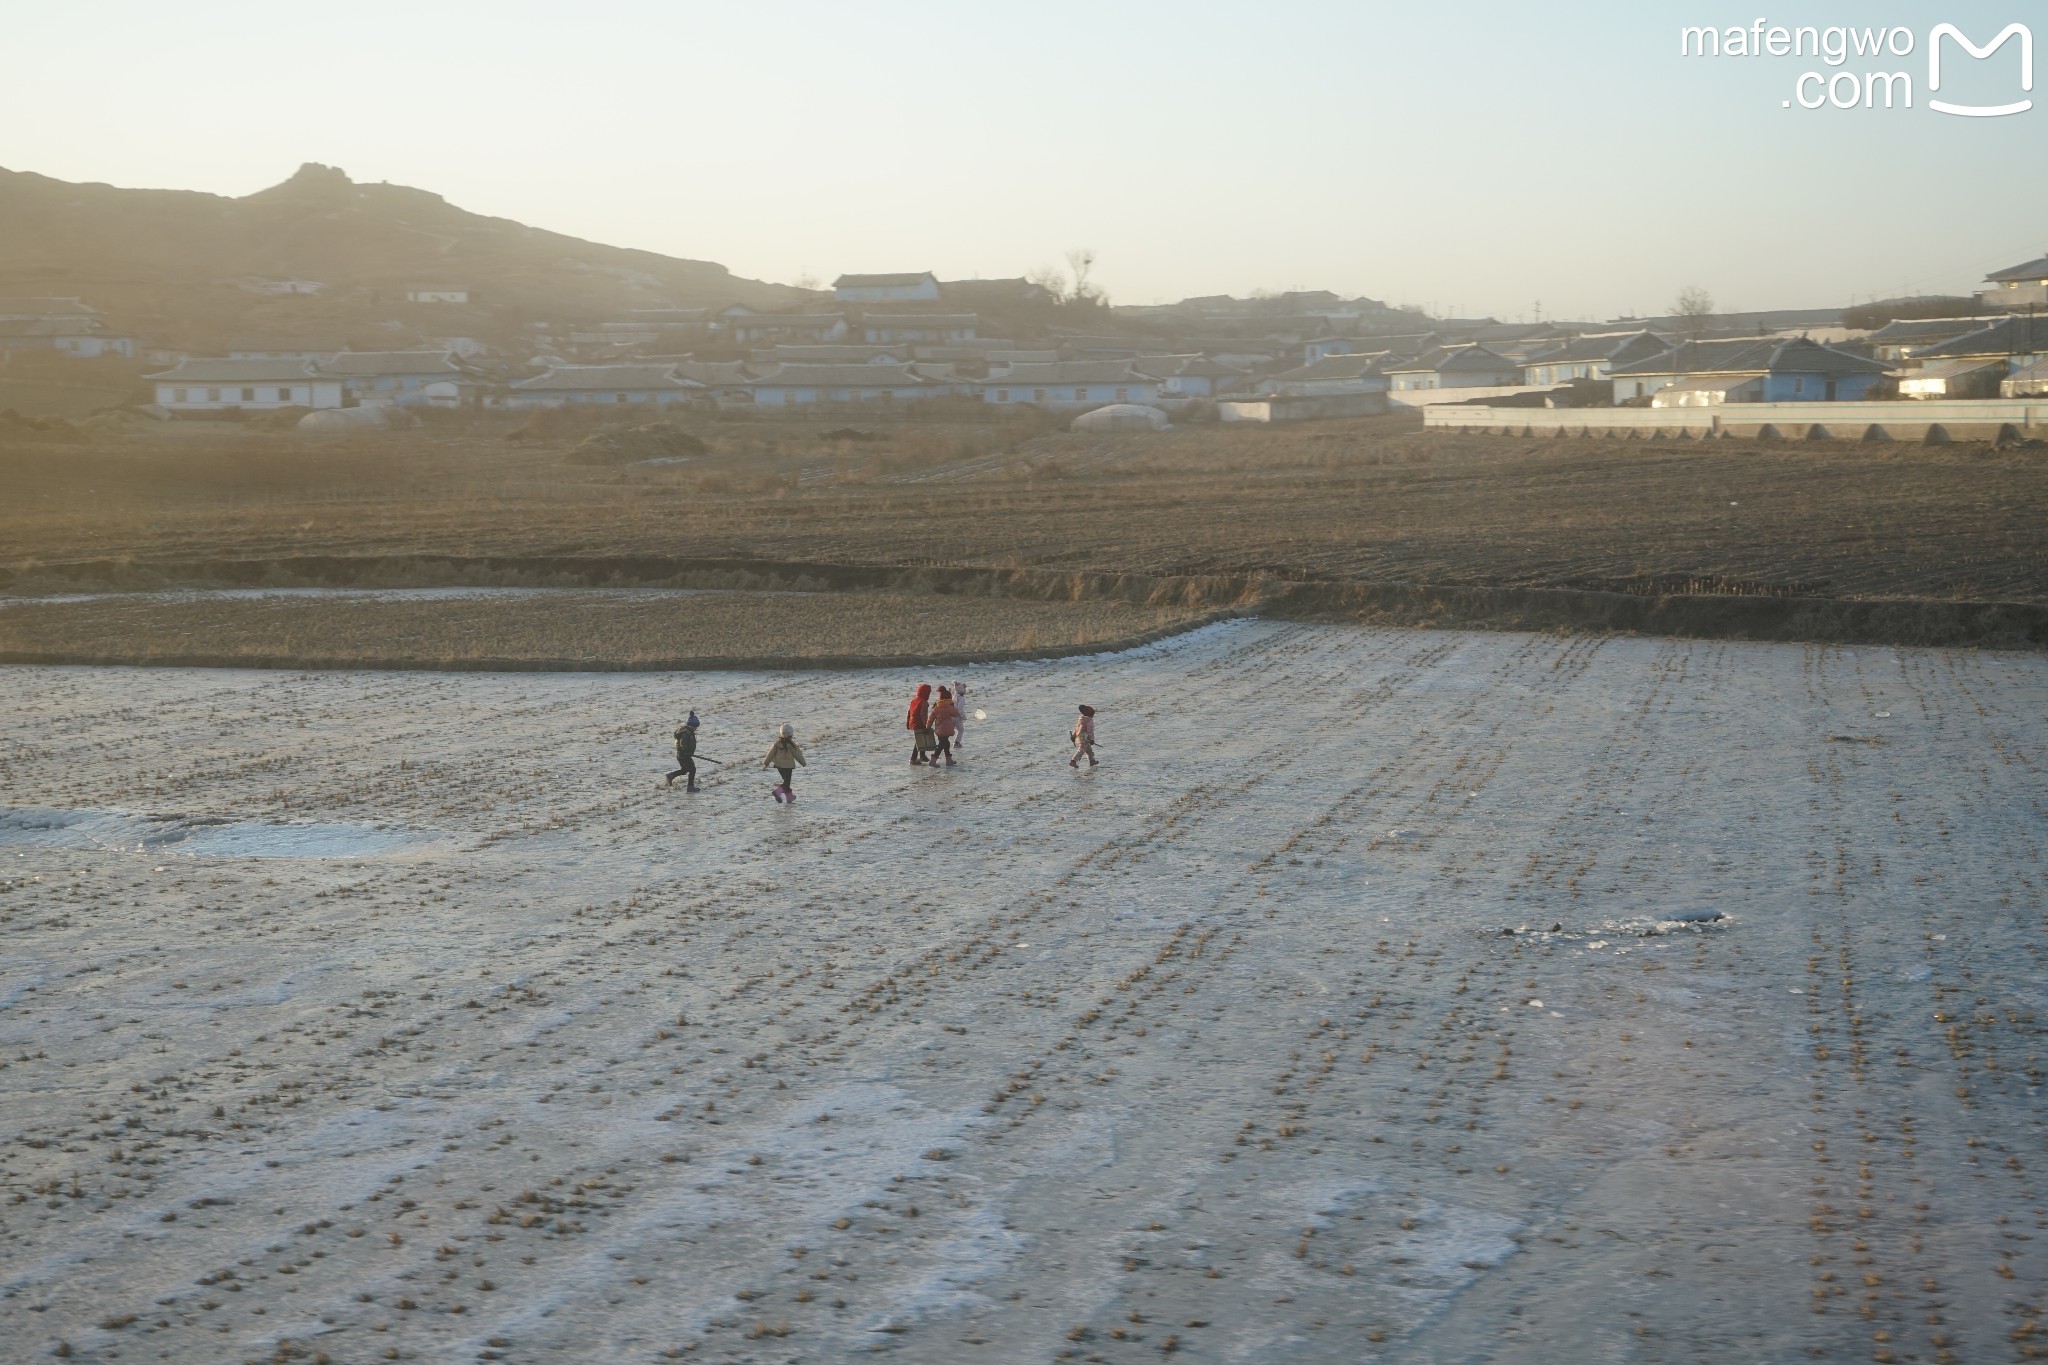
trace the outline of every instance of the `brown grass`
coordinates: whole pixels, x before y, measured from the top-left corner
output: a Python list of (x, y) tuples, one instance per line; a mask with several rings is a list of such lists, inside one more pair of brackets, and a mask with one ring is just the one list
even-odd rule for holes
[(1272, 574), (1287, 578), (1625, 589), (1652, 583), (1833, 595), (2048, 601), (2048, 481), (2041, 456), (2026, 450), (1545, 440), (1425, 433), (1399, 417), (1266, 430), (1201, 426), (1155, 434), (1091, 437), (961, 421), (894, 427), (880, 443), (826, 440), (831, 422), (702, 423), (712, 454), (684, 465), (589, 468), (562, 462), (577, 433), (513, 443), (501, 424), (338, 439), (223, 428), (163, 430), (63, 447), (20, 442), (0, 450), (0, 553), (8, 566), (102, 558), (268, 557), (327, 554), (655, 555), (823, 563), (1020, 566), (1162, 574)]
[(1194, 609), (1147, 607), (1119, 601), (1058, 602), (909, 593), (598, 593), (569, 590), (522, 595), (419, 599), (361, 596), (292, 596), (224, 599), (158, 595), (0, 605), (0, 656), (138, 663), (200, 662), (306, 666), (590, 664), (641, 668), (737, 660), (801, 662), (1055, 650), (1128, 639), (1199, 619)]

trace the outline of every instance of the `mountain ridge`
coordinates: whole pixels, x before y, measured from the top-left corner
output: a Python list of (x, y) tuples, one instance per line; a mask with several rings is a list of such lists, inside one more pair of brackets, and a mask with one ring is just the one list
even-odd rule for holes
[[(278, 184), (239, 198), (189, 190), (129, 188), (0, 168), (0, 294), (78, 296), (97, 306), (111, 326), (199, 350), (245, 335), (333, 333), (399, 342), (435, 333), (504, 336), (535, 320), (561, 325), (590, 321), (633, 307), (774, 306), (805, 298), (804, 290), (734, 276), (723, 265), (600, 243), (458, 208), (433, 191), (386, 183), (360, 184), (335, 167), (310, 162)], [(416, 284), (453, 285), (473, 292), (468, 305), (407, 304), (403, 291)], [(316, 293), (264, 293), (292, 279), (318, 284)]]

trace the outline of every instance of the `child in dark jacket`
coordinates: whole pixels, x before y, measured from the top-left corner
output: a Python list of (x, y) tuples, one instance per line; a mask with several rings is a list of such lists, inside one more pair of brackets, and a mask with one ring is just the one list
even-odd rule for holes
[(694, 757), (696, 751), (697, 733), (700, 721), (693, 709), (684, 724), (675, 731), (675, 749), (678, 768), (667, 774), (664, 785), (671, 787), (676, 776), (686, 776), (686, 791), (698, 793), (697, 772)]

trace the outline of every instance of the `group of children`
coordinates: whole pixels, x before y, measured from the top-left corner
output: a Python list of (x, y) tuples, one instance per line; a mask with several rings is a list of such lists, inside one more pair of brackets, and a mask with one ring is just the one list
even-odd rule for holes
[[(914, 766), (957, 766), (954, 755), (964, 741), (967, 716), (965, 707), (966, 685), (956, 680), (951, 686), (940, 685), (934, 697), (931, 684), (919, 684), (906, 716), (906, 728), (913, 732), (914, 739), (910, 762)], [(793, 776), (796, 767), (808, 765), (790, 724), (784, 724), (760, 766), (774, 769), (781, 780), (770, 791), (778, 803), (794, 804)], [(696, 763), (699, 718), (693, 709), (674, 733), (677, 768), (666, 775), (663, 786), (672, 787), (676, 777), (686, 778), (686, 791), (699, 792)], [(1091, 768), (1098, 765), (1095, 750), (1095, 708), (1083, 704), (1068, 737), (1074, 748), (1068, 766), (1078, 768), (1083, 757)], [(720, 762), (707, 756), (705, 762)]]
[(910, 765), (938, 767), (942, 757), (946, 766), (956, 766), (954, 752), (964, 741), (966, 718), (964, 705), (967, 689), (964, 682), (955, 681), (950, 688), (941, 684), (934, 700), (932, 685), (919, 683), (906, 717), (906, 728), (914, 733), (914, 741)]

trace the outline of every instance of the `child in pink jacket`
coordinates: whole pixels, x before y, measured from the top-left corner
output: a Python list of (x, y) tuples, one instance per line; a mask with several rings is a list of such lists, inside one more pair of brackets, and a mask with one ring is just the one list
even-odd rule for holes
[(1083, 704), (1079, 708), (1079, 716), (1070, 733), (1070, 738), (1074, 746), (1074, 753), (1069, 762), (1069, 767), (1078, 768), (1081, 758), (1085, 756), (1091, 768), (1098, 764), (1094, 751), (1095, 736), (1094, 707)]

